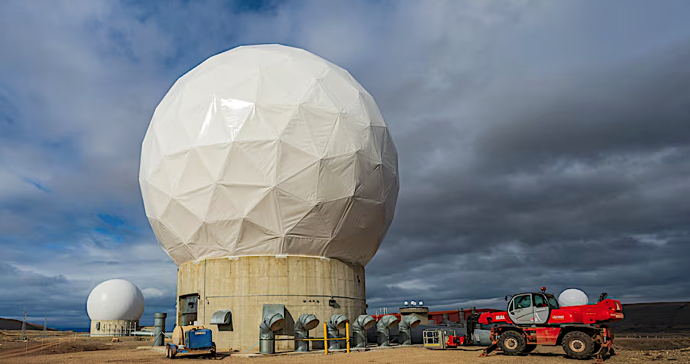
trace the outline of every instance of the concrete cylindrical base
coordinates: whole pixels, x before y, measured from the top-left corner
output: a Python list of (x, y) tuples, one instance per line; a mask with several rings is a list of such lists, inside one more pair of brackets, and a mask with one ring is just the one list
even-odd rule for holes
[(130, 320), (92, 320), (90, 327), (90, 335), (117, 336), (129, 336), (132, 332), (137, 330), (138, 326), (138, 321)]
[(423, 307), (419, 306), (417, 307), (400, 307), (399, 311), (402, 317), (401, 318), (409, 315), (413, 315), (420, 319), (420, 325), (428, 325), (429, 323), (428, 315), (429, 311), (429, 307)]
[(165, 339), (164, 335), (165, 329), (165, 320), (167, 317), (167, 313), (155, 313), (154, 316), (155, 321), (154, 322), (154, 341), (153, 346), (163, 346)]
[[(198, 323), (213, 330), (213, 337), (219, 351), (233, 350), (258, 351), (259, 329), (263, 315), (263, 306), (267, 304), (281, 304), (285, 306), (285, 321), (282, 329), (275, 332), (275, 347), (277, 351), (295, 350), (294, 323), (301, 314), (314, 314), (323, 323), (336, 313), (345, 315), (351, 321), (366, 312), (364, 267), (358, 265), (346, 263), (333, 259), (293, 256), (282, 257), (266, 256), (219, 258), (181, 264), (178, 270), (178, 303), (177, 322), (179, 326), (182, 315), (195, 318)], [(213, 312), (232, 309), (233, 331), (224, 330), (210, 323)], [(323, 325), (319, 325), (308, 333), (313, 337), (324, 337)], [(314, 350), (323, 349), (323, 342), (315, 341), (311, 343)]]

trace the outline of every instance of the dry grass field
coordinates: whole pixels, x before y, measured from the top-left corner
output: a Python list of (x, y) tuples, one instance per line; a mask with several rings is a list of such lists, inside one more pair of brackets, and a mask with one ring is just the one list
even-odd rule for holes
[[(110, 338), (86, 338), (67, 332), (49, 331), (47, 338), (40, 338), (43, 334), (41, 330), (28, 331), (29, 343), (20, 342), (20, 331), (11, 328), (21, 328), (21, 322), (14, 320), (3, 320), (0, 332), (0, 363), (166, 363), (170, 361), (164, 357), (164, 352), (137, 348), (151, 346), (150, 338), (124, 338), (119, 342), (112, 343)], [(626, 320), (615, 324), (616, 338), (615, 348), (620, 355), (609, 359), (606, 363), (642, 363), (663, 362), (690, 363), (690, 303), (686, 302), (634, 304), (625, 306)], [(493, 352), (487, 359), (478, 357), (483, 348), (477, 347), (466, 349), (439, 351), (428, 350), (421, 347), (406, 348), (378, 349), (352, 354), (337, 353), (326, 357), (320, 352), (299, 355), (285, 354), (263, 357), (246, 357), (237, 353), (221, 355), (216, 360), (225, 362), (261, 364), (284, 363), (478, 363), (488, 364), (497, 363), (575, 363), (579, 362), (565, 357), (560, 347), (549, 347), (539, 348), (530, 355), (511, 357)], [(180, 357), (174, 362), (210, 362), (214, 359), (195, 357)]]
[[(325, 356), (320, 352), (299, 355), (291, 354), (280, 354), (264, 357), (246, 357), (236, 353), (232, 355), (224, 354), (215, 359), (200, 357), (177, 357), (175, 362), (187, 363), (198, 362), (208, 363), (215, 361), (238, 363), (267, 364), (286, 363), (382, 363), (480, 363), (484, 364), (499, 363), (571, 363), (578, 362), (564, 357), (562, 350), (558, 347), (540, 348), (530, 355), (514, 357), (493, 353), (487, 358), (478, 358), (482, 348), (478, 347), (452, 350), (428, 350), (417, 346), (406, 348), (378, 349), (348, 354), (340, 353)], [(166, 363), (170, 362), (161, 351), (136, 348), (151, 345), (150, 340), (137, 340), (133, 338), (125, 338), (120, 342), (113, 343), (109, 338), (83, 338), (66, 335), (59, 338), (52, 338), (43, 342), (37, 339), (29, 343), (0, 341), (0, 363), (121, 363)], [(661, 362), (690, 363), (690, 338), (619, 338), (616, 345), (619, 356), (607, 360), (608, 363), (638, 363)]]

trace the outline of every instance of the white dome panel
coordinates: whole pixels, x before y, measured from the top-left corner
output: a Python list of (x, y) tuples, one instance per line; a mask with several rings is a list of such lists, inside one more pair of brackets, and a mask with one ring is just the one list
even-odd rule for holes
[(214, 257), (252, 255), (302, 255), (331, 258), (366, 265), (375, 254), (393, 218), (399, 187), (397, 153), (385, 123), (372, 97), (345, 70), (304, 50), (277, 45), (261, 45), (236, 48), (210, 58), (180, 78), (168, 92), (156, 109), (142, 146), (140, 181), (146, 212), (159, 243), (177, 265), (190, 261)]

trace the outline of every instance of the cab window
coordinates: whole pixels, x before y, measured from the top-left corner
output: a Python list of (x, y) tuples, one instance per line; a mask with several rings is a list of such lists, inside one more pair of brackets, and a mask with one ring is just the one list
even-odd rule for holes
[(536, 308), (543, 308), (547, 307), (547, 302), (543, 295), (537, 294), (535, 294), (534, 297), (534, 304)]
[(551, 308), (552, 309), (558, 309), (559, 307), (558, 301), (557, 301), (555, 297), (551, 296), (549, 296), (548, 299), (549, 305)]
[(522, 309), (531, 307), (531, 296), (529, 295), (522, 295), (524, 296), (519, 296), (515, 298), (515, 309)]

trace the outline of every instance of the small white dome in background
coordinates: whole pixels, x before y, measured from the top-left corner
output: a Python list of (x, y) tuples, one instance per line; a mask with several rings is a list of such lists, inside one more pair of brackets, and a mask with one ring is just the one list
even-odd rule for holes
[(561, 307), (585, 305), (589, 303), (589, 299), (585, 292), (578, 289), (570, 288), (565, 290), (559, 295), (558, 300), (559, 304)]
[(91, 292), (87, 301), (87, 312), (91, 320), (101, 321), (106, 320), (139, 320), (143, 314), (145, 304), (143, 295), (139, 288), (130, 282), (122, 279), (113, 279), (104, 282), (95, 287)]

